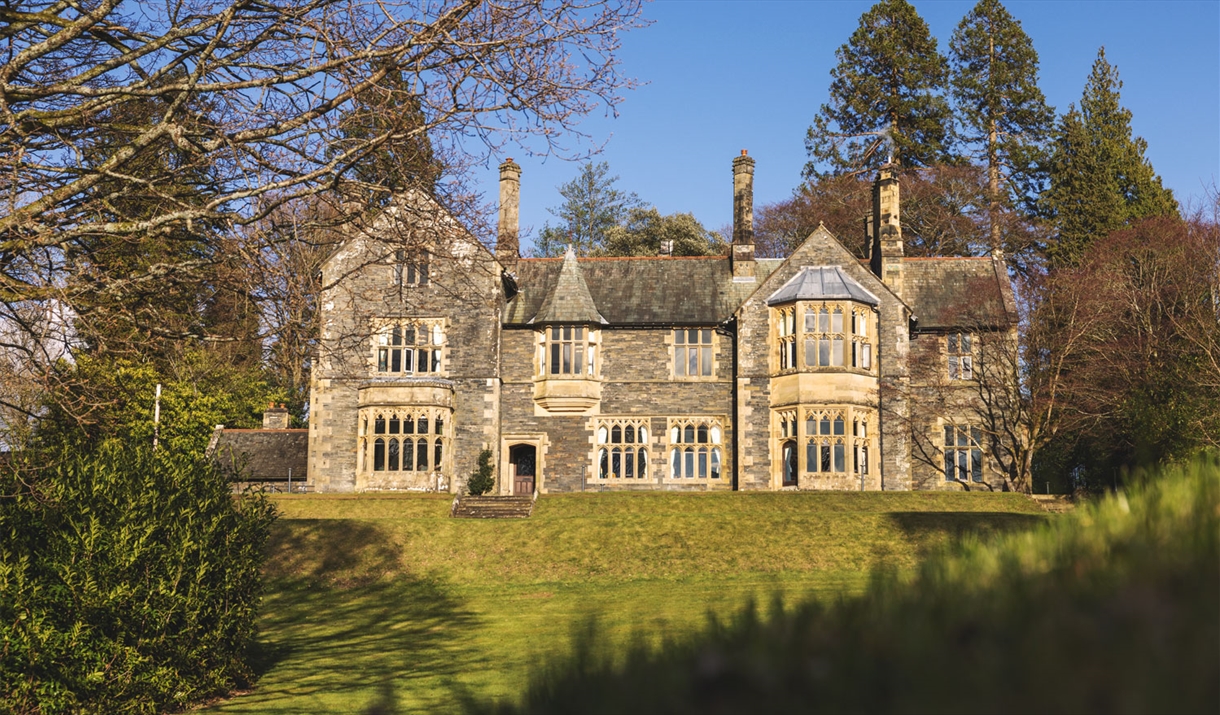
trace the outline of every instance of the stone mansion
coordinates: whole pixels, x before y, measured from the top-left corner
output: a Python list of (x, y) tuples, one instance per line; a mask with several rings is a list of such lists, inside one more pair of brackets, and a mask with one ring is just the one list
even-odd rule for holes
[[(498, 245), (490, 251), (429, 198), (407, 193), (367, 229), (351, 235), (324, 265), (319, 358), (314, 367), (307, 453), (309, 488), (324, 492), (391, 490), (460, 492), (476, 467), (480, 451), (491, 450), (499, 495), (610, 490), (904, 490), (999, 486), (998, 468), (962, 405), (970, 402), (977, 320), (965, 326), (956, 307), (991, 294), (1003, 308), (987, 330), (1014, 332), (1015, 311), (1010, 282), (1002, 261), (990, 258), (905, 258), (896, 177), (883, 168), (874, 183), (872, 214), (862, 218), (867, 259), (861, 260), (823, 226), (784, 259), (754, 257), (752, 206), (754, 160), (744, 153), (732, 161), (734, 216), (733, 241), (728, 255), (711, 257), (521, 258), (518, 243), (519, 166), (510, 159), (501, 165)], [(957, 414), (927, 407), (915, 396), (932, 387), (958, 391)]]

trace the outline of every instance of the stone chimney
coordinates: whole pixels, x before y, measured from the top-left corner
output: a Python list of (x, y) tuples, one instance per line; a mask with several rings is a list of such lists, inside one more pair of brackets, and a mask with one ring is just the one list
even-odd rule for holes
[(289, 419), (289, 414), (284, 404), (277, 405), (274, 403), (269, 403), (268, 409), (263, 412), (263, 429), (288, 429), (290, 424)]
[(903, 293), (903, 259), (904, 251), (900, 217), (900, 189), (895, 165), (887, 164), (881, 168), (873, 186), (872, 199), (872, 218), (870, 266), (874, 273), (900, 297)]
[(521, 167), (510, 157), (500, 165), (500, 199), (496, 256), (501, 265), (510, 273), (515, 271), (517, 262), (520, 257), (519, 234), (519, 204)]
[(747, 151), (743, 149), (740, 155), (733, 160), (734, 189), (733, 238), (731, 259), (734, 281), (748, 282), (755, 279), (753, 212), (753, 179), (755, 160), (747, 155)]

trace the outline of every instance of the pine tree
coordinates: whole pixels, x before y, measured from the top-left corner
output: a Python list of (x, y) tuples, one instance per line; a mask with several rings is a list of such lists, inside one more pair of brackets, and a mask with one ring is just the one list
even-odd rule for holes
[(891, 152), (893, 161), (906, 168), (926, 167), (951, 159), (952, 130), (950, 108), (944, 96), (948, 65), (926, 23), (906, 0), (881, 0), (861, 17), (859, 27), (836, 53), (838, 64), (831, 72), (830, 102), (822, 106), (807, 133), (806, 146), (810, 159), (803, 172), (807, 178), (869, 171), (885, 163)]
[(1058, 221), (1057, 240), (1047, 251), (1053, 266), (1075, 265), (1090, 241), (1147, 216), (1176, 216), (1179, 208), (1171, 190), (1165, 189), (1145, 155), (1147, 141), (1132, 135), (1131, 112), (1120, 105), (1121, 82), (1117, 69), (1106, 60), (1103, 46), (1099, 52), (1084, 90), (1079, 109), (1073, 105), (1060, 122), (1050, 163), (1050, 188), (1045, 197), (1045, 207)]
[(1045, 147), (1053, 127), (1054, 115), (1038, 85), (1039, 59), (1028, 35), (998, 0), (980, 0), (957, 27), (950, 42), (951, 86), (964, 141), (978, 150), (986, 162), (990, 240), (993, 250), (1003, 245), (1001, 213), (1016, 203), (1029, 209), (1045, 184)]
[(547, 210), (563, 222), (558, 226), (544, 225), (535, 242), (535, 256), (559, 256), (570, 243), (578, 255), (587, 256), (604, 246), (608, 231), (624, 223), (632, 210), (643, 205), (637, 195), (619, 190), (614, 186), (620, 177), (611, 175), (608, 163), (603, 161), (595, 164), (591, 162), (584, 164), (576, 178), (559, 186), (558, 190), (565, 200), (558, 209), (552, 208)]

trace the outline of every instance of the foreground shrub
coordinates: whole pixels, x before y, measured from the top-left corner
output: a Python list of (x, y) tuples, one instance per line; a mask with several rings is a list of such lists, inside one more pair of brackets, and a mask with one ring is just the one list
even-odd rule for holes
[(538, 713), (977, 712), (1214, 712), (1220, 691), (1220, 464), (1214, 459), (1157, 475), (1126, 493), (1077, 510), (1040, 528), (985, 544), (969, 540), (951, 552), (928, 560), (912, 574), (879, 573), (863, 596), (825, 607), (811, 602), (785, 611), (778, 603), (766, 618), (750, 607), (729, 624), (712, 623), (702, 635), (652, 651), (639, 646), (623, 661), (592, 639), (579, 642), (575, 656), (534, 680), (519, 710)]
[(253, 676), (243, 656), (254, 638), (263, 548), (275, 513), (266, 498), (254, 494), (235, 498), (225, 477), (208, 464), (187, 457), (141, 449), (105, 449), (93, 455), (45, 460), (54, 466), (7, 464), (0, 478), (0, 672), (0, 711), (154, 713), (177, 708), (249, 683)]

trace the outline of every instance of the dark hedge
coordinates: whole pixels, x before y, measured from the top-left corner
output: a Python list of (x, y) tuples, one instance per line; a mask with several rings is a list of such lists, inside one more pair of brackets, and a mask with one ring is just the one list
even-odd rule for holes
[(255, 619), (262, 589), (260, 567), (275, 509), (261, 494), (234, 495), (224, 474), (194, 457), (134, 448), (104, 449), (89, 455), (28, 456), (9, 461), (0, 473), (0, 710), (21, 713), (79, 712), (154, 713), (178, 709), (251, 683), (253, 675), (245, 657), (256, 634)]

